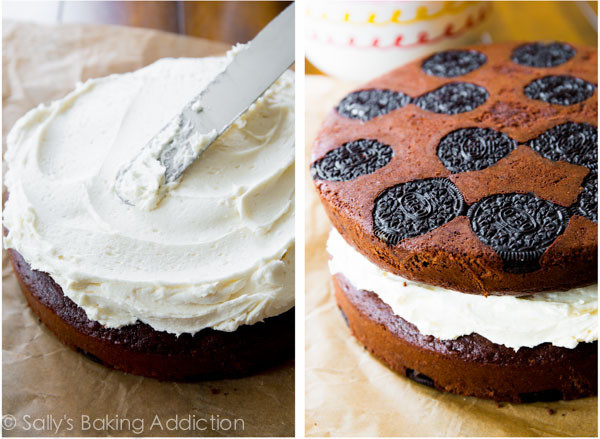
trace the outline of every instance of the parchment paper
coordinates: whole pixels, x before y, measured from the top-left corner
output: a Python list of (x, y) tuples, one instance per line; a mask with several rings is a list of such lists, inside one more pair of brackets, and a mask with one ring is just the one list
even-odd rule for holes
[[(3, 435), (9, 436), (120, 436), (140, 434), (144, 436), (294, 436), (294, 361), (250, 378), (199, 383), (168, 383), (118, 372), (98, 364), (64, 346), (36, 319), (23, 298), (4, 252), (3, 254)], [(193, 56), (198, 57), (223, 53), (229, 45), (148, 30), (119, 27), (76, 25), (46, 26), (5, 22), (3, 28), (3, 147), (6, 134), (18, 118), (39, 103), (62, 97), (74, 88), (77, 81), (137, 69), (161, 57)]]
[[(495, 403), (491, 401), (445, 394), (413, 382), (392, 372), (370, 354), (352, 337), (337, 308), (327, 267), (326, 240), (331, 226), (319, 201), (307, 171), (306, 184), (306, 314), (306, 409), (305, 430), (307, 436), (597, 436), (597, 397), (567, 402), (524, 404)], [(327, 112), (347, 93), (359, 84), (337, 81), (321, 76), (306, 76), (306, 156), (308, 165), (308, 151)]]

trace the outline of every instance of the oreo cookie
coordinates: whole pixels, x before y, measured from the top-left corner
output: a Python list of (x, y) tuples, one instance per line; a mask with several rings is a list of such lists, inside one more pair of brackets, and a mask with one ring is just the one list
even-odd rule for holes
[(372, 89), (353, 92), (343, 98), (336, 108), (337, 112), (342, 116), (353, 119), (358, 119), (365, 122), (382, 115), (403, 107), (411, 102), (411, 98), (401, 92), (397, 92), (390, 90)]
[(586, 123), (578, 123), (568, 122), (553, 127), (527, 143), (533, 149), (546, 158), (555, 161), (566, 161), (573, 164), (585, 166), (591, 169), (597, 169), (598, 161), (597, 151), (598, 147), (598, 128)]
[(311, 176), (315, 179), (334, 181), (346, 181), (354, 179), (360, 176), (372, 173), (389, 163), (393, 155), (393, 149), (389, 146), (375, 140), (367, 139), (360, 139), (355, 141), (349, 142), (329, 152), (322, 158), (316, 161), (311, 167)]
[(452, 173), (457, 173), (484, 169), (492, 165), (507, 155), (516, 148), (516, 142), (508, 136), (502, 133), (489, 128), (481, 128), (472, 127), (468, 128), (463, 128), (452, 131), (442, 138), (437, 149), (437, 155), (447, 169)]
[(508, 272), (523, 273), (539, 270), (539, 259), (547, 248), (566, 228), (569, 218), (568, 210), (549, 201), (540, 199), (532, 194), (498, 194), (487, 197), (472, 205), (467, 212), (473, 230), (483, 243), (492, 247), (500, 255), (504, 262), (504, 270)]
[(349, 321), (347, 316), (345, 312), (344, 312), (342, 308), (339, 308), (339, 309), (344, 320), (344, 321), (349, 328), (350, 326)]
[(546, 44), (537, 42), (522, 45), (514, 49), (511, 56), (512, 61), (518, 64), (531, 67), (555, 67), (565, 63), (575, 56), (575, 49), (568, 44), (555, 42)]
[(577, 201), (571, 208), (571, 213), (585, 217), (597, 223), (598, 221), (598, 176), (596, 172), (587, 175), (582, 185), (583, 189), (579, 196)]
[(435, 388), (435, 384), (433, 380), (428, 376), (412, 369), (407, 368), (405, 372), (406, 377), (420, 384), (433, 388)]
[(450, 180), (443, 178), (430, 178), (432, 179), (417, 180), (396, 185), (383, 191), (375, 200), (373, 214), (374, 234), (381, 240), (390, 245), (395, 245), (403, 239), (419, 236), (446, 224), (464, 211), (465, 203), (462, 195)]
[(543, 77), (535, 80), (528, 84), (524, 89), (524, 94), (530, 98), (552, 104), (567, 106), (582, 102), (591, 97), (594, 93), (596, 86), (582, 79), (566, 75), (554, 75)]
[(453, 115), (466, 112), (471, 111), (478, 107), (487, 101), (489, 94), (486, 89), (480, 86), (470, 83), (456, 82), (458, 83), (449, 83), (442, 86), (415, 99), (414, 103), (422, 109), (441, 114)]
[(428, 75), (440, 77), (451, 78), (464, 75), (481, 67), (488, 60), (484, 54), (474, 50), (449, 50), (436, 53), (425, 60), (421, 66), (423, 71)]

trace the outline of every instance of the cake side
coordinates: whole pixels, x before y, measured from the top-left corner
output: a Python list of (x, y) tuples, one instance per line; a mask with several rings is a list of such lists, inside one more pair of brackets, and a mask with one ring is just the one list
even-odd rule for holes
[(579, 344), (575, 349), (562, 348), (546, 344), (531, 348), (522, 348), (517, 351), (495, 344), (476, 334), (461, 337), (455, 340), (442, 340), (421, 334), (415, 326), (394, 315), (390, 308), (373, 293), (356, 289), (341, 275), (336, 275), (333, 279), (336, 300), (353, 335), (372, 353), (393, 370), (418, 382), (445, 391), (462, 395), (493, 399), (497, 401), (532, 402), (541, 400), (574, 399), (597, 394), (597, 342)]
[(245, 325), (230, 333), (207, 328), (194, 334), (183, 334), (179, 336), (154, 329), (143, 322), (116, 328), (108, 328), (88, 318), (84, 310), (63, 294), (62, 289), (48, 274), (33, 270), (18, 252), (8, 249), (10, 260), (22, 290), (29, 305), (37, 317), (66, 345), (105, 365), (130, 373), (158, 379), (183, 381), (205, 379), (231, 378), (249, 375), (274, 366), (292, 358), (294, 354), (294, 309), (252, 325)]

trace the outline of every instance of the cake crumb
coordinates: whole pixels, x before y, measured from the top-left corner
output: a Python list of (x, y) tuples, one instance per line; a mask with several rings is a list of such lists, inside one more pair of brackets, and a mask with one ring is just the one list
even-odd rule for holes
[(407, 287), (407, 282), (403, 282), (403, 286), (406, 287)]
[(551, 415), (555, 414), (555, 410), (553, 409), (548, 409), (548, 414)]

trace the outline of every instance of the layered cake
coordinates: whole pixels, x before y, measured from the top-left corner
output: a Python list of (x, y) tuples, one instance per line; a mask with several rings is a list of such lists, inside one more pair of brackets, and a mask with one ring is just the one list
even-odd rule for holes
[(311, 176), (333, 227), (327, 246), (337, 303), (353, 335), (371, 352), (398, 373), (446, 392), (512, 402), (578, 398), (597, 394), (597, 49), (556, 42), (492, 44), (439, 52), (381, 76), (345, 96), (326, 117), (311, 152)]
[[(197, 59), (163, 59), (135, 72), (86, 81), (63, 99), (33, 109), (16, 123), (7, 140), (5, 184), (9, 195), (4, 208), (4, 243), (27, 301), (37, 316), (66, 344), (107, 365), (130, 373), (175, 380), (228, 377), (250, 374), (293, 357), (294, 344), (294, 73), (286, 73), (194, 163), (167, 192), (141, 208), (123, 202), (114, 191), (116, 173), (231, 61), (229, 56)], [(154, 163), (154, 175), (138, 174), (136, 190), (149, 197), (161, 188)]]

